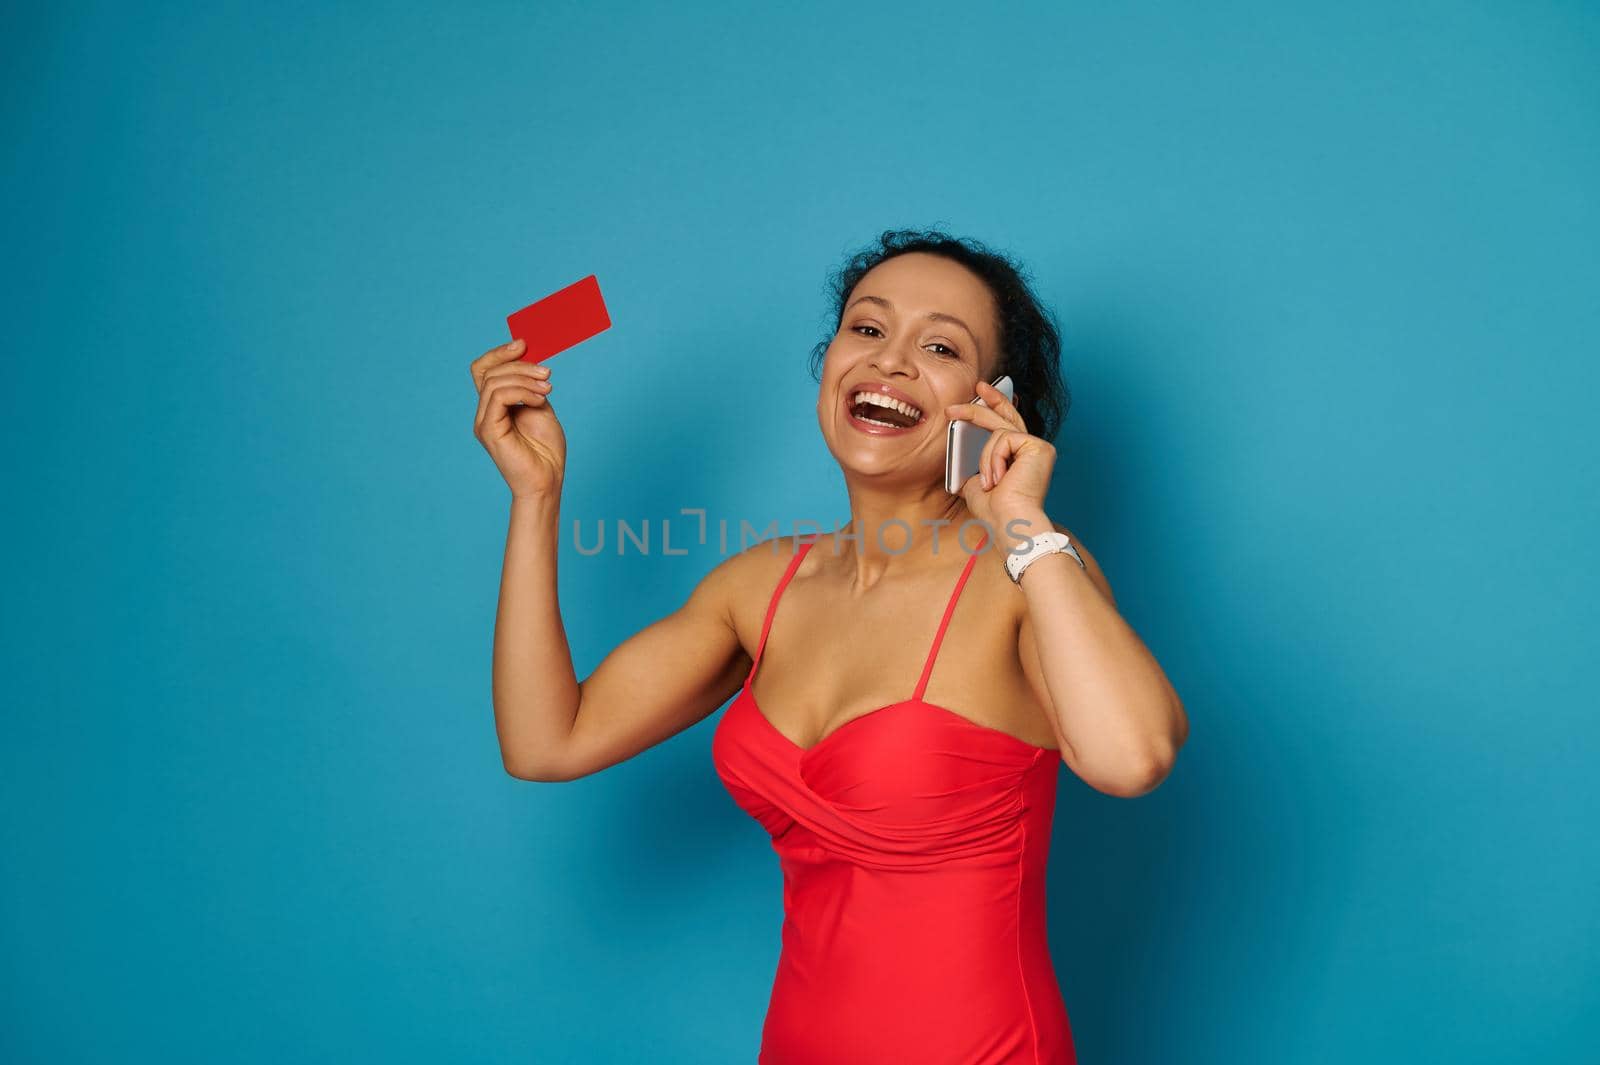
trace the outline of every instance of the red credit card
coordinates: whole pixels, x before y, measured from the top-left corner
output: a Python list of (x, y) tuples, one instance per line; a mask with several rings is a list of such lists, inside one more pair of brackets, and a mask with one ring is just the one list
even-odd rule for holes
[(538, 362), (577, 344), (610, 327), (611, 323), (595, 275), (590, 275), (508, 316), (507, 323), (513, 340), (522, 339), (526, 346), (520, 361)]

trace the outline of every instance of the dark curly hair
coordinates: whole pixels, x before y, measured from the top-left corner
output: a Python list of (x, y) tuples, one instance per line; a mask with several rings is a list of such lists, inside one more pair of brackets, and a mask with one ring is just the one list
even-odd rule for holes
[(833, 332), (813, 348), (810, 367), (813, 378), (820, 382), (820, 368), (827, 348), (837, 333), (850, 292), (870, 269), (892, 257), (918, 251), (938, 255), (967, 267), (987, 284), (998, 308), (1001, 355), (996, 373), (1009, 374), (1015, 386), (1016, 406), (1030, 433), (1053, 442), (1070, 406), (1070, 391), (1060, 372), (1060, 335), (1052, 314), (1033, 293), (1027, 271), (1011, 259), (973, 239), (954, 237), (936, 230), (884, 230), (872, 244), (854, 254), (830, 276), (825, 289), (832, 305)]

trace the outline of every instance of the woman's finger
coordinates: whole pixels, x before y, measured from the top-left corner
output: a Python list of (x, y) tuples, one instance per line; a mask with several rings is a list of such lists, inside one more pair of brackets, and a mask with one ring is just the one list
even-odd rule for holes
[(492, 437), (498, 437), (509, 431), (513, 407), (519, 405), (534, 407), (544, 404), (552, 386), (548, 381), (529, 381), (525, 384), (508, 377), (498, 380), (492, 379), (482, 391), (474, 422), (474, 432), (482, 439), (485, 431), (490, 429)]
[(545, 395), (533, 389), (520, 386), (511, 386), (494, 389), (499, 394), (489, 404), (486, 427), (494, 438), (514, 431), (512, 416), (515, 408), (519, 406), (537, 407), (545, 403)]
[(476, 388), (481, 391), (484, 374), (491, 368), (519, 359), (524, 352), (525, 344), (522, 340), (516, 339), (488, 350), (469, 365), (469, 373)]
[(990, 441), (995, 445), (990, 457), (989, 477), (991, 488), (1003, 478), (1012, 458), (1018, 453), (1028, 438), (1025, 434), (1014, 431), (1002, 431), (994, 434)]
[(978, 473), (980, 486), (986, 491), (990, 486), (989, 475), (991, 465), (990, 458), (998, 438), (1002, 435), (1002, 431), (993, 431), (990, 435), (980, 452), (978, 463)]
[(486, 383), (500, 379), (520, 377), (533, 380), (542, 380), (551, 378), (551, 372), (548, 366), (530, 364), (519, 361), (513, 361), (508, 363), (491, 367), (484, 371), (482, 382)]
[(990, 407), (973, 403), (947, 405), (945, 414), (953, 420), (962, 420), (969, 421), (982, 428), (993, 430), (1006, 429), (1015, 429), (1014, 425), (1005, 419)]
[(1018, 429), (1027, 432), (1027, 427), (1020, 413), (1002, 391), (987, 382), (980, 382), (978, 395), (985, 400), (986, 405), (1000, 415)]
[(1000, 475), (996, 470), (995, 456), (1006, 440), (1015, 432), (1009, 429), (998, 429), (992, 432), (980, 453), (979, 462), (980, 482), (986, 490), (993, 487)]
[[(552, 382), (540, 379), (514, 378), (507, 378), (496, 380), (492, 378), (493, 387), (519, 387), (533, 390), (541, 396), (548, 396), (553, 386)], [(515, 386), (505, 384), (512, 381), (517, 381)]]

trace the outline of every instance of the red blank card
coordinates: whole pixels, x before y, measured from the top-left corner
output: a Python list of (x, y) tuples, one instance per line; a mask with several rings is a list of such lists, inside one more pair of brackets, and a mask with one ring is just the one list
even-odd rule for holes
[(524, 340), (526, 347), (520, 361), (538, 362), (577, 344), (610, 327), (611, 323), (595, 275), (590, 275), (508, 316), (507, 321), (512, 338)]

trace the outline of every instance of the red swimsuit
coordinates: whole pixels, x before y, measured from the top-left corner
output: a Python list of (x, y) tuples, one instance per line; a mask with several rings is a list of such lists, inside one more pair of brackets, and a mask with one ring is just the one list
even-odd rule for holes
[(769, 832), (785, 878), (782, 949), (763, 1032), (760, 1065), (1075, 1065), (1068, 1018), (1051, 962), (1046, 935), (1045, 875), (1060, 756), (1055, 750), (1041, 748), (922, 700), (945, 631), (978, 555), (973, 553), (959, 577), (912, 697), (847, 721), (807, 749), (778, 732), (759, 708), (750, 690), (781, 594), (814, 543), (814, 537), (798, 549), (771, 597), (752, 668), (713, 734), (715, 769), (736, 802)]

